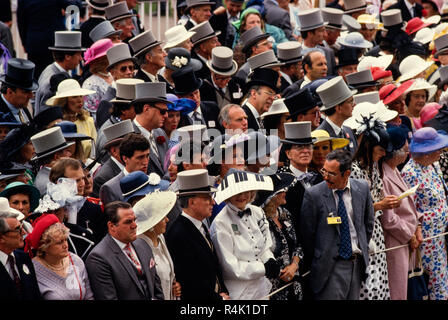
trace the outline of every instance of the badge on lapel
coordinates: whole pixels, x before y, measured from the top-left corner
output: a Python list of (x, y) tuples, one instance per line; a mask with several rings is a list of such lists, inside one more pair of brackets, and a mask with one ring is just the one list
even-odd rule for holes
[(28, 267), (26, 267), (28, 266), (24, 264), (22, 268), (24, 273), (28, 275), (30, 274), (30, 271)]
[(154, 267), (155, 265), (155, 263), (154, 258), (151, 258), (149, 268), (150, 266), (150, 269)]

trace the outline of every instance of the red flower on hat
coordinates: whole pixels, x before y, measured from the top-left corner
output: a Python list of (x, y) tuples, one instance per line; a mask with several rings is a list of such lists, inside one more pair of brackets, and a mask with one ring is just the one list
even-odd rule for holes
[(426, 9), (423, 9), (422, 12), (422, 16), (425, 17), (429, 14), (428, 13)]
[(166, 141), (165, 137), (161, 135), (162, 136), (158, 136), (156, 139), (156, 142), (159, 144), (164, 144)]

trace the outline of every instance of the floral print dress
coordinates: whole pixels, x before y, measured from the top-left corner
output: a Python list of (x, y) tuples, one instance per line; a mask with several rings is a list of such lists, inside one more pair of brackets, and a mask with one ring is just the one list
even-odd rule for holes
[[(423, 214), (422, 230), (423, 238), (431, 237), (445, 232), (448, 225), (448, 206), (445, 191), (446, 185), (438, 162), (428, 166), (424, 166), (411, 159), (402, 170), (402, 175), (406, 183), (410, 187), (419, 186), (414, 196), (414, 200), (416, 205), (417, 210)], [(445, 237), (441, 236), (430, 240), (425, 241), (421, 244), (420, 249), (424, 269), (429, 275), (429, 283), (428, 287), (430, 295), (430, 300), (448, 300), (448, 270), (446, 244)]]
[(85, 89), (96, 91), (96, 93), (88, 95), (84, 97), (85, 104), (84, 105), (85, 109), (89, 111), (94, 119), (96, 121), (96, 112), (99, 104), (102, 100), (107, 91), (110, 86), (108, 82), (101, 77), (97, 75), (92, 75), (83, 82), (82, 88)]
[[(370, 255), (369, 267), (367, 265), (367, 278), (362, 284), (360, 294), (360, 300), (389, 300), (390, 298), (386, 253), (382, 252), (377, 254)], [(378, 164), (374, 163), (372, 171), (372, 177), (370, 178), (367, 171), (361, 168), (358, 162), (354, 161), (352, 165), (352, 170), (350, 178), (355, 178), (365, 180), (368, 182), (370, 189), (373, 202), (379, 202), (383, 197), (382, 191), (383, 187), (382, 180), (379, 173)], [(373, 242), (375, 245), (374, 251), (386, 250), (385, 243), (384, 234), (380, 219), (383, 212), (379, 210), (375, 212), (374, 226), (372, 236), (369, 246), (371, 252)]]

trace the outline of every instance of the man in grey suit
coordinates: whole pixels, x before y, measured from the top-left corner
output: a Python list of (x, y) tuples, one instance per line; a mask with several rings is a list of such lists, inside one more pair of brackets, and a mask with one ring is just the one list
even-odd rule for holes
[(108, 221), (108, 233), (89, 255), (85, 263), (89, 276), (90, 284), (96, 300), (163, 300), (164, 298), (159, 277), (156, 272), (155, 262), (151, 248), (141, 239), (137, 239), (136, 233), (137, 229), (135, 214), (130, 204), (118, 201), (106, 206), (105, 211)]
[(132, 172), (139, 170), (147, 174), (150, 154), (150, 146), (148, 140), (140, 134), (130, 133), (125, 136), (120, 144), (119, 149), (120, 157), (124, 165), (124, 167), (119, 174), (112, 178), (100, 187), (99, 192), (100, 198), (104, 205), (114, 201), (123, 201), (123, 194), (120, 185), (120, 179)]
[(325, 181), (310, 188), (305, 191), (300, 217), (300, 234), (305, 256), (305, 264), (310, 268), (309, 285), (316, 300), (359, 300), (361, 282), (367, 278), (366, 269), (369, 263), (369, 249), (368, 245), (373, 231), (374, 219), (373, 203), (367, 181), (349, 178), (351, 171), (351, 153), (345, 150), (338, 149), (328, 154), (322, 172)]
[(292, 28), (290, 19), (289, 8), (289, 0), (264, 0), (264, 7), (266, 11), (265, 14), (265, 18), (267, 23), (278, 27), (282, 29), (289, 40), (296, 40), (292, 35)]

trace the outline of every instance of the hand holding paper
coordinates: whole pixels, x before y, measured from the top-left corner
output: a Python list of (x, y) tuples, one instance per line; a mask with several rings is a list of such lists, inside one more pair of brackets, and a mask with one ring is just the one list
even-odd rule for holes
[(404, 192), (398, 196), (398, 200), (400, 200), (415, 193), (418, 187), (418, 185), (417, 185), (413, 187)]

